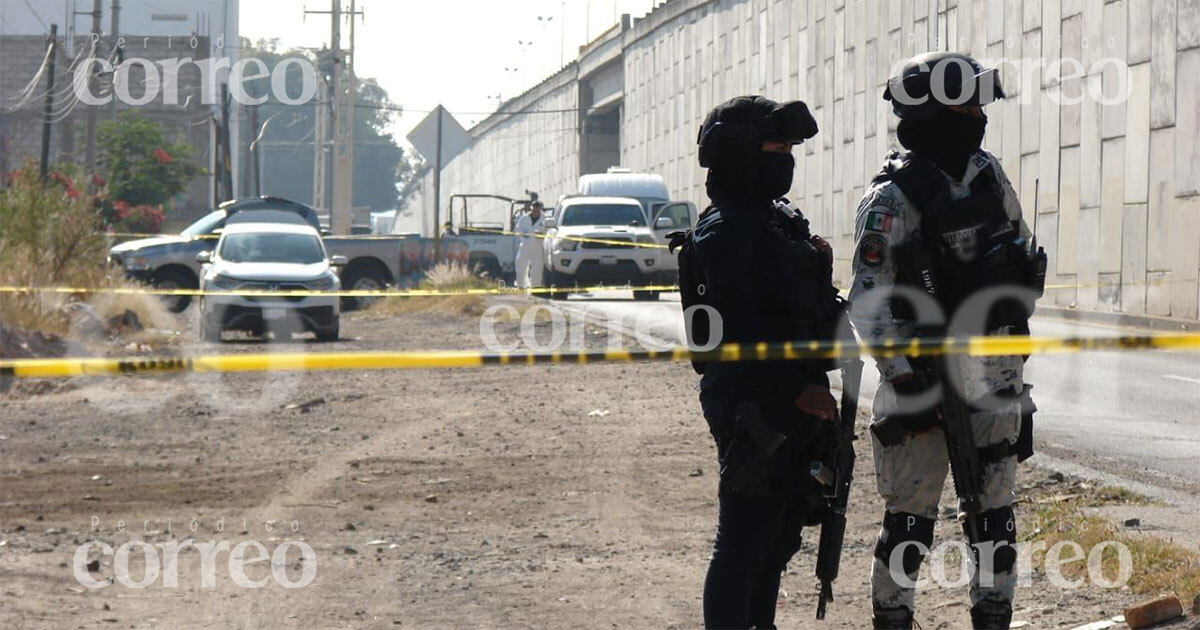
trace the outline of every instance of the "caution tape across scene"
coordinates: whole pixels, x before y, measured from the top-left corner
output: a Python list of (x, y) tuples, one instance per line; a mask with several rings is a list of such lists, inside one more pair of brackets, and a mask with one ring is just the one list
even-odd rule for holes
[(643, 286), (621, 285), (596, 285), (587, 287), (571, 286), (534, 287), (527, 289), (512, 287), (496, 287), (454, 290), (420, 289), (374, 290), (346, 290), (328, 291), (287, 289), (283, 290), (239, 289), (208, 291), (196, 289), (168, 289), (149, 287), (102, 287), (96, 288), (74, 287), (36, 287), (0, 286), (0, 293), (26, 294), (31, 293), (80, 294), (135, 294), (169, 296), (233, 295), (251, 297), (303, 297), (314, 296), (337, 297), (425, 297), (471, 295), (503, 295), (592, 293), (607, 291), (624, 290), (669, 292), (679, 290), (676, 285), (647, 285)]
[(406, 351), (390, 352), (268, 353), (170, 357), (13, 359), (0, 361), (0, 379), (141, 373), (204, 372), (249, 372), (469, 368), (497, 365), (573, 364), (645, 361), (676, 361), (695, 360), (707, 362), (854, 358), (864, 356), (937, 356), (953, 354), (980, 356), (1055, 354), (1089, 351), (1200, 351), (1200, 333), (1173, 333), (1152, 335), (1105, 337), (1028, 337), (1022, 336), (927, 339), (871, 344), (820, 341), (723, 345), (708, 351), (691, 351), (681, 346), (664, 350), (620, 350), (561, 352)]
[[(533, 233), (521, 233), (499, 229), (489, 228), (464, 228), (463, 232), (458, 234), (447, 234), (442, 236), (449, 239), (469, 235), (486, 235), (551, 238), (581, 242), (612, 245), (625, 248), (667, 249), (667, 245), (659, 243), (641, 243), (634, 241), (619, 240), (557, 234)], [(184, 237), (180, 234), (109, 232), (103, 236), (122, 239), (154, 238), (163, 237)], [(355, 239), (399, 239), (405, 236), (397, 234), (358, 234), (345, 236)], [(220, 234), (200, 234), (186, 237), (192, 239), (218, 239)], [(338, 238), (337, 234), (327, 238)]]

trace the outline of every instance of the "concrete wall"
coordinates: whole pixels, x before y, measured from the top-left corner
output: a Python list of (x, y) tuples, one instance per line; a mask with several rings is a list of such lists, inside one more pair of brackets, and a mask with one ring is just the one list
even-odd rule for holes
[[(990, 122), (985, 147), (1000, 157), (1032, 221), (1037, 186), (1037, 234), (1050, 255), (1048, 302), (1087, 309), (1197, 318), (1200, 282), (1200, 0), (830, 0), (807, 2), (775, 0), (673, 0), (621, 33), (625, 62), (621, 161), (630, 168), (663, 174), (676, 197), (704, 203), (703, 172), (696, 166), (695, 139), (699, 123), (711, 107), (735, 95), (760, 93), (779, 100), (801, 98), (811, 106), (822, 133), (797, 151), (797, 177), (791, 196), (836, 247), (839, 281), (847, 280), (854, 210), (865, 186), (894, 141), (895, 118), (879, 96), (894, 65), (913, 54), (939, 48), (963, 51), (1000, 68), (1009, 99), (988, 107)], [(491, 169), (499, 175), (519, 169), (507, 163), (499, 172), (481, 152), (458, 157), (446, 171)], [(1094, 95), (1114, 96), (1128, 80), (1130, 98), (1103, 105)], [(556, 169), (539, 187), (561, 189), (563, 172)], [(472, 130), (478, 146), (491, 145), (493, 130)]]
[[(496, 194), (515, 198), (524, 197), (526, 189), (537, 192), (552, 205), (559, 195), (573, 191), (578, 177), (578, 152), (579, 142), (577, 106), (578, 89), (572, 70), (568, 68), (502, 107), (502, 111), (522, 111), (522, 116), (493, 115), (471, 130), (477, 140), (442, 168), (440, 222), (446, 222), (447, 200), (451, 194)], [(433, 226), (433, 192), (432, 171), (428, 171), (400, 214), (392, 231), (431, 234)], [(507, 206), (498, 202), (476, 201), (471, 204), (471, 221), (506, 222)], [(458, 206), (455, 206), (455, 224), (459, 223)]]

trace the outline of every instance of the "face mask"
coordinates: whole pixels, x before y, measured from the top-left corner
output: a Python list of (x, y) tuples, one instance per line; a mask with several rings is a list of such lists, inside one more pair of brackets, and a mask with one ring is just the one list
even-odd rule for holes
[(922, 123), (913, 123), (902, 121), (898, 134), (901, 144), (923, 157), (932, 161), (944, 171), (957, 179), (961, 179), (965, 173), (970, 158), (981, 149), (987, 122), (986, 116), (979, 118), (956, 113), (944, 108), (930, 121)]
[(774, 199), (786, 195), (792, 184), (795, 166), (794, 157), (790, 154), (764, 152), (759, 155), (758, 168), (755, 174), (755, 196), (761, 199)]

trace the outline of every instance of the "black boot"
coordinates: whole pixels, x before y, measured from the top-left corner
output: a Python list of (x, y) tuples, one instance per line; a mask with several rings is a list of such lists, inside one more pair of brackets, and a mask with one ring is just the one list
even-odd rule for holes
[(874, 630), (911, 630), (913, 623), (913, 611), (906, 607), (901, 606), (887, 608), (881, 607), (874, 607), (872, 621)]
[(973, 628), (977, 630), (1007, 630), (1010, 626), (1012, 614), (1012, 606), (1010, 601), (985, 599), (974, 605), (970, 611)]

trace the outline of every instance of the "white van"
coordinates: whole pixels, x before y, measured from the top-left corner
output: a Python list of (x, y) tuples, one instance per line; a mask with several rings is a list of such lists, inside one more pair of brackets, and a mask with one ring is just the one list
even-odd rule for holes
[(578, 194), (582, 196), (597, 197), (629, 197), (637, 200), (641, 205), (648, 225), (655, 215), (658, 208), (669, 201), (669, 192), (661, 175), (644, 173), (634, 173), (628, 168), (610, 167), (606, 173), (581, 175), (578, 182)]

